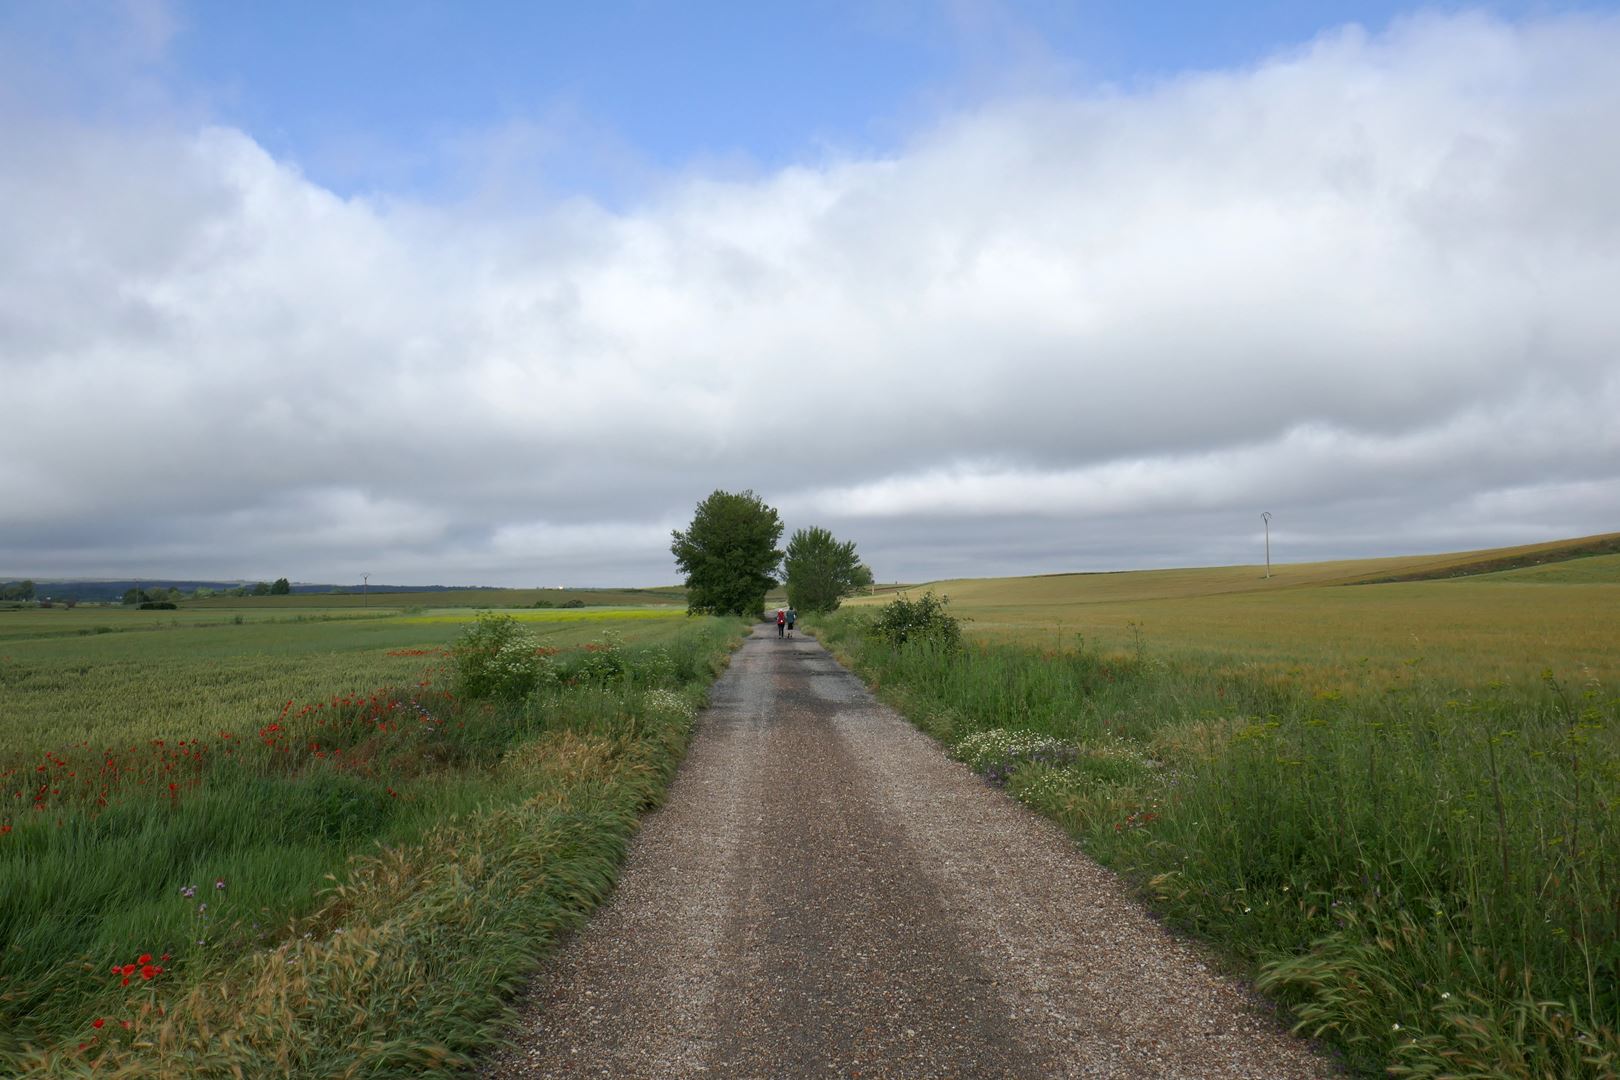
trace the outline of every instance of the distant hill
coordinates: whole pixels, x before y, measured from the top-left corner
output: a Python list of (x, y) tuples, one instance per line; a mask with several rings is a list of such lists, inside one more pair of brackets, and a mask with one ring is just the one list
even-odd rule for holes
[(1620, 553), (1620, 534), (1601, 534), (1596, 536), (1502, 549), (1495, 549), (1435, 557), (1433, 564), (1387, 576), (1374, 576), (1361, 583), (1374, 584), (1498, 574), (1504, 572)]
[[(1276, 564), (1268, 578), (1258, 565), (1192, 567), (1158, 570), (1094, 571), (1014, 577), (953, 579), (920, 584), (913, 587), (943, 592), (964, 609), (976, 604), (1021, 606), (1138, 602), (1333, 586), (1363, 586), (1434, 580), (1485, 578), (1507, 571), (1559, 566), (1570, 579), (1586, 581), (1605, 572), (1602, 562), (1586, 568), (1581, 563), (1620, 553), (1620, 532), (1504, 548), (1435, 554)], [(877, 603), (877, 597), (853, 597), (851, 604)]]
[[(593, 605), (635, 603), (684, 602), (684, 590), (677, 587), (650, 589), (586, 588), (561, 590), (517, 589), (493, 586), (350, 584), (292, 583), (292, 596), (367, 596), (414, 594), (444, 602), (450, 593), (458, 605), (530, 606), (539, 598), (556, 598), (558, 602), (578, 597)], [(145, 578), (131, 579), (34, 579), (36, 598), (60, 601), (97, 602), (119, 602), (130, 589), (178, 589), (189, 595), (201, 587), (221, 593), (243, 587), (252, 587), (256, 581)], [(253, 597), (253, 601), (285, 600), (289, 597)], [(17, 579), (0, 579), (0, 585), (8, 584)]]
[(577, 588), (555, 589), (466, 588), (440, 586), (431, 588), (392, 588), (385, 591), (373, 584), (367, 592), (354, 585), (340, 592), (319, 593), (304, 591), (295, 585), (291, 595), (238, 598), (226, 596), (184, 601), (187, 608), (240, 606), (302, 608), (341, 608), (366, 606), (395, 609), (411, 607), (450, 608), (516, 608), (576, 606), (685, 606), (686, 596), (684, 588), (676, 586), (652, 588)]
[(425, 593), (448, 591), (485, 591), (492, 592), (511, 591), (504, 587), (490, 586), (422, 585), (355, 584), (345, 586), (339, 585), (295, 583), (290, 586), (293, 594), (324, 594), (349, 592), (356, 593), (368, 592), (373, 594), (406, 592)]

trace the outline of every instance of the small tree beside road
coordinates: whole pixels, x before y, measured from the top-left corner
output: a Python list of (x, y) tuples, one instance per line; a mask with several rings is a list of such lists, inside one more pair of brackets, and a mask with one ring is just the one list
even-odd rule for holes
[(692, 523), (686, 531), (673, 530), (671, 551), (685, 576), (690, 614), (735, 614), (753, 618), (762, 611), (766, 592), (775, 584), (774, 576), (784, 553), (775, 548), (784, 528), (777, 513), (750, 490), (735, 494), (717, 490), (697, 505)]
[(872, 582), (871, 571), (860, 562), (853, 541), (839, 542), (827, 529), (812, 527), (795, 531), (788, 545), (784, 565), (789, 604), (796, 608), (811, 612), (829, 612), (838, 608), (841, 598)]

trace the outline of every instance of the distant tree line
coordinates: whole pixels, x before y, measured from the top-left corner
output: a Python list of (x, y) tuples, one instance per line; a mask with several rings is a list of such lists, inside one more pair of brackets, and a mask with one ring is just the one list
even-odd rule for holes
[[(287, 595), (291, 593), (290, 581), (283, 576), (272, 583), (258, 582), (251, 586), (244, 585), (229, 589), (218, 590), (200, 585), (188, 596), (192, 599), (203, 599), (215, 596), (243, 597), (254, 596)], [(132, 588), (123, 593), (122, 604), (129, 605), (176, 601), (189, 598), (184, 591), (176, 587), (153, 586), (144, 588)]]
[(0, 601), (26, 601), (35, 599), (35, 583), (31, 579), (18, 582), (11, 582), (0, 586)]
[(124, 593), (122, 600), (123, 605), (136, 605), (150, 603), (169, 602), (185, 598), (183, 591), (177, 588), (168, 588), (160, 586), (154, 586), (147, 588), (131, 588)]

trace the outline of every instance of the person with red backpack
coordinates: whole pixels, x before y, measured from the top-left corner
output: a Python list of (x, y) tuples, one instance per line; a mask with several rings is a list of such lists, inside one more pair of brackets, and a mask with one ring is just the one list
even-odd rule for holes
[(785, 609), (779, 608), (776, 613), (776, 621), (779, 639), (785, 636), (786, 616)]

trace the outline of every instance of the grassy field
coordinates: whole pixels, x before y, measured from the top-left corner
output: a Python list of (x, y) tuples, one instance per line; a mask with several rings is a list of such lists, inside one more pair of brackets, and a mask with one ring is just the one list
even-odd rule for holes
[(0, 1074), (247, 1075), (418, 1075), (458, 1067), (497, 1035), (505, 1001), (547, 941), (605, 894), (638, 811), (657, 799), (682, 749), (695, 708), (741, 626), (664, 609), (530, 610), (511, 620), (517, 659), (543, 678), (517, 697), (483, 700), (457, 692), (472, 653), (461, 647), (474, 611), (366, 613), (304, 605), (300, 614), (179, 612), (41, 609), (0, 613), (0, 1011)]
[[(1453, 556), (1275, 567), (1271, 581), (1250, 567), (937, 583), (955, 614), (967, 616), (965, 649), (944, 648), (908, 622), (912, 639), (898, 647), (879, 633), (874, 602), (858, 601), (807, 628), (834, 644), (888, 699), (988, 779), (1066, 827), (1094, 856), (1126, 873), (1172, 924), (1211, 941), (1362, 1075), (1611, 1078), (1620, 1070), (1620, 556), (1601, 553), (1558, 559), (1611, 539)], [(1357, 584), (1417, 574), (1422, 580)]]

